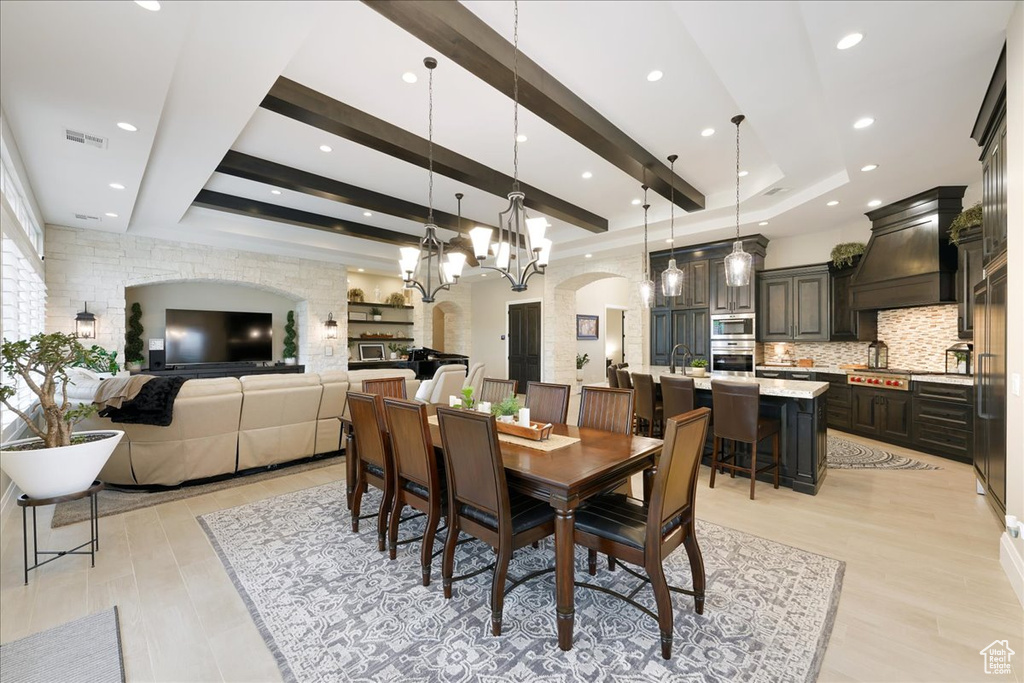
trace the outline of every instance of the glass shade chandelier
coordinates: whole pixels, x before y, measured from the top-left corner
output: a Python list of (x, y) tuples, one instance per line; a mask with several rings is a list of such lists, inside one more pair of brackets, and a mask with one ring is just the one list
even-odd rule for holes
[(670, 223), (671, 251), (668, 266), (662, 273), (662, 289), (665, 297), (675, 297), (682, 294), (684, 272), (678, 268), (674, 256), (674, 210), (675, 206), (674, 197), (674, 162), (678, 157), (674, 154), (668, 157), (672, 173), (672, 178), (670, 198), (671, 216)]
[(752, 255), (744, 251), (742, 241), (740, 237), (740, 125), (745, 118), (744, 114), (732, 117), (731, 121), (736, 127), (736, 240), (733, 246), (733, 251), (724, 258), (726, 285), (732, 287), (748, 286), (752, 265)]
[[(509, 206), (498, 214), (498, 237), (495, 243), (491, 242), (493, 229), (476, 226), (470, 233), (475, 256), (483, 268), (497, 271), (510, 282), (513, 292), (526, 291), (529, 279), (536, 274), (543, 274), (549, 262), (552, 242), (544, 237), (549, 224), (544, 217), (529, 217), (524, 205), (525, 195), (521, 190), (518, 179), (518, 53), (518, 1), (514, 5), (514, 28), (513, 45), (514, 49), (513, 112), (513, 187), (508, 196)], [(487, 258), (494, 258), (493, 266), (485, 263)]]
[(641, 303), (643, 308), (648, 309), (652, 307), (654, 299), (655, 284), (650, 276), (649, 267), (648, 234), (648, 211), (650, 206), (647, 200), (647, 195), (648, 187), (645, 183), (642, 187), (644, 195), (643, 209), (644, 211), (644, 242), (643, 265), (643, 278), (639, 285), (639, 292)]
[(465, 254), (457, 252), (445, 253), (445, 244), (437, 236), (437, 227), (434, 222), (433, 208), (433, 71), (437, 65), (436, 59), (428, 57), (423, 60), (429, 74), (428, 87), (429, 104), (428, 109), (428, 213), (424, 236), (420, 242), (419, 247), (405, 247), (400, 249), (400, 267), (405, 289), (417, 289), (421, 294), (423, 303), (431, 303), (435, 301), (435, 296), (439, 291), (448, 290), (461, 277), (466, 258)]

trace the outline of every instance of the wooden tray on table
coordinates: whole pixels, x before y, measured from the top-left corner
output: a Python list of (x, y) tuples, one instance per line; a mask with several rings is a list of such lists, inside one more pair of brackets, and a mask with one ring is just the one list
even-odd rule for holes
[(549, 438), (552, 430), (552, 424), (549, 423), (531, 422), (529, 426), (521, 425), (517, 423), (511, 423), (496, 421), (497, 432), (537, 441), (545, 440)]

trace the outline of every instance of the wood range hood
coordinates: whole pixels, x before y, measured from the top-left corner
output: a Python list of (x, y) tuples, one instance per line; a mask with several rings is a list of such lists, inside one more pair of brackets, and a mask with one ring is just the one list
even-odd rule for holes
[(852, 279), (851, 296), (853, 310), (875, 310), (956, 303), (957, 247), (949, 243), (949, 226), (962, 209), (962, 200), (967, 186), (940, 186), (865, 214), (872, 222), (872, 234)]

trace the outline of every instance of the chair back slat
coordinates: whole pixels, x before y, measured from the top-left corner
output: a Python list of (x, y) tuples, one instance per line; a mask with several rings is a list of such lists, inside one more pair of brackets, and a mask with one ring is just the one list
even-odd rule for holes
[(665, 419), (678, 416), (693, 410), (695, 403), (695, 386), (692, 378), (686, 377), (678, 377), (670, 375), (662, 375), (660, 381), (662, 392), (664, 413)]
[(389, 473), (391, 465), (386, 439), (386, 427), (382, 399), (379, 395), (355, 392), (349, 392), (348, 397), (353, 430), (357, 446), (357, 452), (360, 459), (375, 464)]
[(648, 518), (648, 542), (652, 548), (661, 543), (661, 530), (664, 524), (694, 504), (700, 460), (703, 452), (711, 410), (702, 407), (681, 415), (670, 418), (666, 421), (664, 446), (658, 460), (658, 466), (652, 487)]
[(457, 511), (463, 502), (495, 516), (501, 521), (510, 522), (510, 506), (507, 486), (494, 417), (488, 414), (439, 406), (436, 411), (442, 440), (452, 508)]
[(517, 391), (517, 380), (511, 379), (507, 380), (503, 379), (484, 378), (479, 400), (497, 404), (511, 396), (515, 396)]
[(618, 378), (617, 371), (617, 367), (613, 364), (614, 365), (609, 365), (606, 371), (608, 384), (609, 388), (619, 388)]
[(530, 416), (532, 421), (545, 423), (560, 424), (566, 424), (571, 389), (570, 385), (536, 382), (530, 381), (527, 385), (525, 408), (530, 409)]
[(620, 367), (616, 372), (617, 376), (618, 386), (619, 388), (630, 389), (633, 387), (629, 371)]
[(633, 373), (632, 377), (635, 396), (635, 410), (637, 415), (642, 418), (648, 420), (653, 420), (655, 415), (656, 395), (656, 390), (652, 374)]
[(407, 395), (405, 378), (400, 377), (393, 378), (375, 378), (363, 380), (362, 385), (362, 393), (379, 395), (388, 398), (395, 398), (406, 399)]
[(425, 403), (392, 398), (384, 398), (383, 400), (397, 474), (399, 478), (414, 481), (428, 488), (429, 491), (437, 491), (440, 484), (436, 456), (430, 433)]
[(632, 431), (634, 394), (633, 389), (611, 388), (585, 386), (582, 388), (578, 426), (629, 435)]
[(759, 394), (759, 384), (751, 382), (734, 382), (718, 380), (712, 380), (711, 384), (714, 415), (714, 433), (721, 438), (730, 439), (748, 443), (758, 442)]

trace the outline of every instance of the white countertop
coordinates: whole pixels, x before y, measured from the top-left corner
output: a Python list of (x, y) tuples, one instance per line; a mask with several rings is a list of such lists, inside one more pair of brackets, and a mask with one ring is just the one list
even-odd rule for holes
[(975, 377), (964, 375), (928, 374), (914, 374), (911, 381), (944, 384), (949, 384), (965, 386), (973, 386)]
[[(711, 379), (756, 383), (760, 385), (760, 394), (766, 396), (797, 398), (814, 398), (823, 394), (828, 390), (829, 386), (827, 382), (792, 380), (746, 377), (715, 373), (711, 373), (703, 378), (697, 377), (692, 377), (696, 389), (711, 390)], [(651, 374), (656, 382), (660, 382), (660, 375), (669, 373), (669, 366), (651, 366), (637, 369), (627, 368), (632, 372), (639, 372), (645, 374)], [(682, 368), (677, 368), (677, 376), (682, 376)]]
[[(943, 373), (919, 373), (911, 375), (911, 381), (968, 386), (973, 385), (974, 377), (963, 375), (947, 375)], [(841, 369), (837, 366), (815, 366), (811, 367), (758, 365), (755, 370), (762, 371), (807, 372), (826, 373), (845, 375), (852, 371), (847, 369)], [(871, 369), (863, 369), (862, 372), (871, 372)]]
[(815, 372), (837, 374), (845, 375), (848, 371), (845, 369), (841, 369), (837, 366), (827, 366), (817, 365), (809, 367), (793, 366), (759, 365), (754, 369), (768, 371), (803, 372)]

